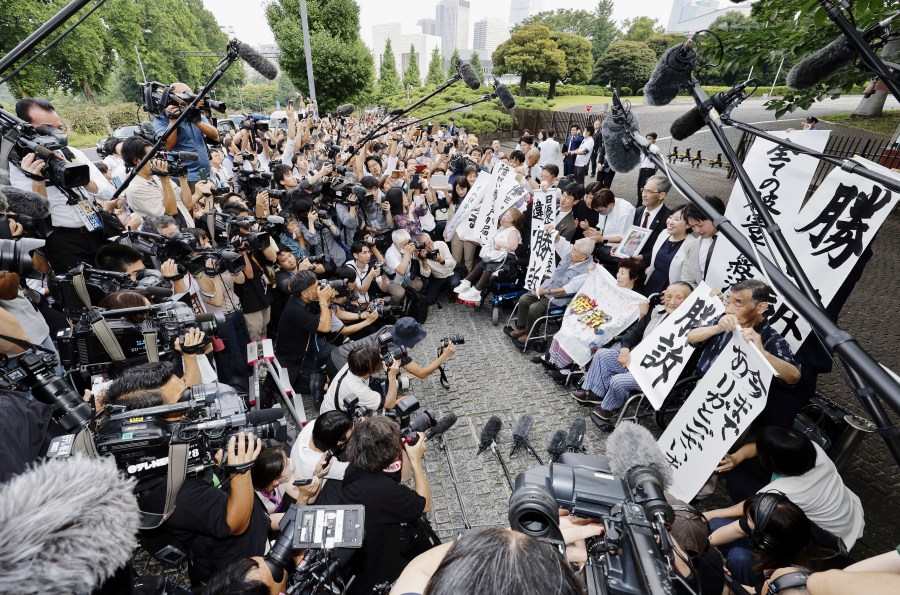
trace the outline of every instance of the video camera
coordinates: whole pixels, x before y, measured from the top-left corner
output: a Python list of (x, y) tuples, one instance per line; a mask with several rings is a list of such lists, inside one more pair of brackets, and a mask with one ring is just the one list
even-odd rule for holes
[[(166, 111), (166, 107), (173, 106), (186, 109), (196, 97), (196, 93), (188, 92), (178, 93), (174, 92), (171, 85), (167, 86), (155, 81), (146, 83), (140, 84), (145, 111), (155, 115), (163, 115), (172, 120), (177, 119), (178, 115)], [(208, 98), (203, 99), (204, 107), (224, 113), (227, 108), (225, 103)], [(199, 121), (201, 112), (197, 111), (188, 117), (187, 121)]]
[(0, 239), (0, 271), (19, 273), (19, 275), (25, 275), (29, 273), (33, 270), (33, 264), (32, 255), (34, 251), (44, 246), (45, 241), (43, 240), (22, 237), (17, 239)]
[[(108, 294), (122, 290), (131, 290), (140, 292), (148, 296), (163, 298), (170, 297), (173, 293), (159, 272), (152, 269), (144, 269), (136, 272), (136, 280), (132, 279), (129, 273), (99, 270), (83, 263), (64, 274), (49, 278), (48, 285), (52, 296), (61, 306), (68, 319), (76, 319), (88, 311), (90, 307), (97, 304)], [(84, 302), (85, 290), (90, 303)]]
[(90, 181), (90, 173), (88, 165), (77, 164), (58, 156), (57, 151), (67, 152), (68, 134), (58, 129), (47, 125), (35, 127), (7, 111), (0, 109), (0, 134), (14, 145), (15, 149), (9, 153), (9, 163), (21, 168), (21, 159), (33, 152), (37, 158), (43, 159), (45, 164), (41, 174), (48, 184), (65, 189), (69, 189), (87, 185)]
[(664, 497), (662, 477), (651, 467), (637, 467), (630, 470), (626, 479), (614, 476), (607, 459), (578, 453), (563, 453), (559, 463), (536, 467), (516, 477), (516, 488), (510, 499), (509, 520), (512, 529), (560, 547), (565, 546), (559, 527), (559, 509), (565, 509), (578, 516), (602, 521), (605, 528), (604, 535), (588, 541), (587, 585), (589, 594), (636, 595), (674, 593), (673, 580), (680, 581), (673, 571), (671, 543), (665, 526), (674, 521), (674, 512)]
[(257, 131), (267, 132), (269, 129), (269, 119), (267, 116), (260, 114), (256, 114), (244, 113), (240, 126), (241, 129), (250, 130), (252, 134)]
[(151, 166), (151, 172), (155, 175), (161, 175), (175, 177), (182, 177), (187, 175), (188, 171), (187, 166), (184, 162), (189, 161), (199, 161), (199, 154), (194, 152), (160, 151), (156, 154), (156, 158), (167, 161), (167, 171), (163, 172)]
[(251, 249), (258, 251), (264, 250), (270, 246), (270, 238), (280, 236), (284, 231), (284, 217), (271, 215), (266, 217), (260, 217), (250, 216), (233, 218), (230, 223), (232, 227), (237, 227), (246, 230), (258, 226), (258, 231), (240, 235), (232, 244), (233, 248), (239, 252)]

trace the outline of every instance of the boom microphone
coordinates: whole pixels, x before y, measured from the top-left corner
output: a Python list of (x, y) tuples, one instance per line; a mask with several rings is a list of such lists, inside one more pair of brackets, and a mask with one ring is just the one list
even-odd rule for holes
[(481, 79), (470, 64), (466, 62), (459, 62), (458, 64), (457, 71), (459, 75), (468, 87), (473, 90), (478, 90), (481, 85)]
[(505, 109), (513, 109), (516, 104), (513, 96), (506, 85), (504, 85), (495, 79), (493, 83), (495, 93)]
[(547, 451), (552, 461), (557, 461), (562, 454), (566, 452), (565, 444), (566, 442), (566, 432), (562, 429), (557, 429), (552, 436), (547, 448)]
[[(710, 104), (715, 111), (713, 118), (716, 122), (720, 123), (719, 115), (728, 116), (733, 109), (744, 99), (743, 93), (748, 86), (758, 84), (758, 80), (753, 78), (734, 86), (730, 90), (714, 94), (709, 100)], [(674, 121), (669, 129), (673, 138), (680, 141), (689, 137), (705, 126), (704, 109), (700, 107), (695, 107)]]
[(34, 219), (43, 219), (49, 216), (49, 202), (41, 196), (35, 193), (28, 191), (24, 191), (11, 186), (0, 186), (0, 202), (4, 200), (8, 204), (8, 208), (3, 210), (8, 210), (14, 213)]
[(435, 426), (428, 430), (426, 434), (426, 441), (439, 438), (457, 422), (458, 416), (453, 412), (450, 413), (441, 418), (436, 422)]
[(570, 452), (577, 453), (584, 452), (583, 443), (586, 429), (585, 420), (580, 417), (575, 417), (570, 426), (566, 439), (566, 450)]
[(609, 460), (611, 472), (616, 475), (622, 477), (627, 476), (630, 470), (636, 467), (650, 467), (659, 473), (663, 481), (663, 486), (667, 489), (672, 483), (672, 470), (656, 440), (646, 428), (634, 423), (620, 423), (607, 439), (606, 446), (606, 455)]
[(199, 161), (199, 153), (193, 152), (159, 151), (156, 156), (160, 159), (166, 159), (170, 158), (177, 161)]
[(71, 458), (50, 460), (19, 474), (0, 487), (0, 592), (26, 594), (49, 593), (90, 593), (109, 579), (130, 560), (139, 524), (139, 508), (133, 492), (134, 481), (122, 477), (112, 458), (93, 459), (76, 455)]
[(233, 40), (238, 56), (265, 78), (269, 80), (273, 80), (277, 78), (278, 71), (274, 64), (249, 46), (237, 40)]
[(693, 49), (693, 35), (684, 44), (673, 46), (664, 52), (644, 88), (644, 94), (648, 104), (654, 106), (661, 106), (669, 104), (677, 95), (681, 89), (690, 82), (692, 70), (698, 59), (697, 53)]
[(339, 117), (345, 117), (351, 114), (355, 111), (355, 104), (344, 104), (335, 109), (334, 116)]
[(270, 423), (282, 419), (284, 414), (283, 410), (272, 408), (274, 409), (252, 410), (245, 414), (234, 415), (219, 419), (190, 425), (189, 428), (201, 431), (230, 427), (237, 428), (248, 426), (253, 426)]
[(633, 140), (633, 132), (639, 132), (640, 126), (638, 119), (633, 113), (624, 109), (616, 94), (613, 100), (613, 109), (610, 115), (604, 118), (601, 130), (603, 142), (606, 152), (606, 158), (611, 168), (615, 171), (621, 173), (629, 172), (639, 165), (642, 155), (640, 150)]
[(699, 107), (695, 107), (678, 118), (670, 125), (670, 133), (674, 140), (681, 141), (691, 136), (703, 128), (706, 124), (703, 110)]
[(476, 454), (480, 454), (495, 445), (495, 441), (502, 427), (502, 421), (498, 416), (494, 415), (489, 418), (481, 432), (479, 444), (479, 448)]

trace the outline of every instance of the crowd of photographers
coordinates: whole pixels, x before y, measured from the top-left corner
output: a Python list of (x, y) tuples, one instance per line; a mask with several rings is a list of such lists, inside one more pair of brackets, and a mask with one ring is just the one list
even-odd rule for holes
[[(519, 148), (504, 155), (497, 140), (484, 146), (449, 119), (444, 123), (410, 126), (361, 143), (377, 118), (318, 114), (313, 104), (290, 102), (282, 121), (245, 114), (237, 131), (219, 136), (207, 101), (175, 127), (184, 107), (166, 97), (190, 98), (190, 88), (178, 83), (146, 95), (152, 120), (132, 137), (107, 141), (103, 162), (92, 163), (79, 150), (65, 146), (64, 126), (51, 103), (36, 98), (18, 101), (16, 115), (59, 145), (52, 154), (13, 151), (7, 170), (10, 186), (47, 206), (43, 217), (5, 205), (0, 256), (0, 349), (7, 357), (5, 386), (22, 380), (42, 396), (64, 372), (98, 416), (108, 416), (95, 448), (113, 454), (138, 481), (138, 500), (147, 518), (140, 545), (157, 558), (177, 565), (187, 559), (193, 589), (207, 593), (278, 593), (307, 580), (303, 592), (346, 583), (349, 593), (396, 593), (583, 593), (572, 567), (597, 554), (584, 541), (610, 530), (595, 519), (559, 518), (567, 556), (531, 537), (508, 530), (473, 531), (442, 547), (426, 518), (433, 502), (423, 463), (425, 433), (437, 423), (433, 413), (407, 392), (410, 376), (422, 379), (439, 372), (465, 339), (459, 334), (442, 339), (437, 356), (415, 359), (429, 308), (458, 294), (463, 302), (478, 303), (495, 274), (526, 254), (532, 213), (522, 205), (499, 215), (497, 238), (484, 248), (442, 232), (480, 174), (501, 160), (515, 167), (520, 184), (529, 189), (561, 188), (557, 272), (519, 300), (520, 317), (507, 333), (520, 345), (549, 305), (570, 299), (592, 266), (607, 266), (621, 286), (662, 294), (662, 306), (639, 322), (635, 340), (676, 307), (704, 275), (710, 252), (699, 211), (665, 208), (668, 179), (642, 172), (639, 209), (610, 193), (602, 147), (594, 145), (595, 129), (575, 130), (561, 144), (549, 134), (523, 136)], [(848, 565), (847, 550), (862, 532), (862, 508), (822, 449), (782, 423), (772, 423), (722, 461), (734, 506), (701, 514), (687, 505), (679, 507), (669, 525), (677, 587), (721, 593), (727, 564), (733, 579), (763, 593), (792, 593), (809, 580), (809, 593), (829, 593), (816, 571)], [(53, 411), (32, 400), (2, 396), (19, 444), (2, 462), (3, 480), (21, 471), (53, 438), (50, 417), (57, 417), (58, 430), (73, 431), (94, 419), (71, 400)], [(365, 538), (353, 548), (335, 548), (335, 521), (316, 539), (329, 548), (292, 549), (293, 504), (365, 508)], [(601, 349), (575, 399), (596, 406), (597, 425), (607, 425), (621, 401), (610, 379), (624, 371), (621, 352)], [(761, 330), (769, 289), (752, 284), (733, 287), (724, 318), (688, 340), (710, 344), (737, 324)], [(283, 379), (320, 413), (291, 437), (276, 417), (247, 413), (247, 395), (256, 394), (262, 410), (284, 408)], [(644, 217), (656, 231), (643, 256), (652, 265), (610, 254), (630, 224)], [(799, 381), (792, 355), (772, 335), (751, 335), (791, 385)], [(261, 391), (248, 363), (273, 354), (248, 352), (247, 344), (270, 338), (281, 370), (261, 371)], [(163, 465), (129, 442), (134, 431), (147, 431), (144, 415), (158, 420), (159, 433), (141, 434), (169, 460)], [(552, 344), (547, 356), (535, 359), (556, 373), (573, 367), (564, 351)], [(897, 572), (896, 554), (861, 563), (859, 570)], [(661, 260), (656, 255), (686, 238), (690, 227), (699, 234)], [(162, 151), (141, 166), (159, 136), (167, 134)], [(844, 584), (846, 571), (829, 571), (827, 583)], [(171, 470), (181, 465), (183, 479), (173, 490)], [(203, 393), (214, 381), (237, 389)], [(174, 435), (188, 447), (167, 450)], [(557, 158), (570, 173), (560, 179)]]

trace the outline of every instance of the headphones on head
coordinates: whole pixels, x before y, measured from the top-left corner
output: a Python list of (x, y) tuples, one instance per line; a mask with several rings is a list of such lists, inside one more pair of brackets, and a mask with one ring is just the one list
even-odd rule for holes
[(779, 549), (781, 545), (777, 539), (766, 533), (766, 529), (778, 505), (783, 501), (787, 500), (785, 494), (779, 491), (760, 493), (755, 504), (753, 517), (755, 524), (755, 528), (751, 531), (750, 539), (755, 548), (762, 552), (771, 551)]
[(791, 588), (802, 587), (806, 585), (810, 572), (805, 570), (799, 570), (787, 573), (769, 582), (768, 591), (769, 595), (776, 595), (783, 591)]

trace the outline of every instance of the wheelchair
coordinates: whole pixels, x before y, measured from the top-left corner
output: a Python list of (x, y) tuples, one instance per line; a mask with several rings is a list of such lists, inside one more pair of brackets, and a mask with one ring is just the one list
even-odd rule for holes
[[(551, 322), (561, 322), (568, 306), (568, 301), (575, 297), (575, 293), (556, 295), (547, 305), (544, 315), (537, 319), (533, 325), (528, 331), (522, 351), (525, 353), (530, 345), (539, 351), (546, 351), (553, 334), (549, 332), (549, 326)], [(507, 326), (513, 327), (513, 320), (517, 321), (518, 301), (509, 316)], [(554, 304), (552, 301), (562, 299), (568, 300), (563, 304)], [(522, 291), (519, 296), (524, 295), (528, 291)]]
[(485, 294), (482, 305), (489, 301), (491, 309), (491, 317), (493, 326), (499, 326), (500, 309), (510, 302), (517, 303), (518, 298), (527, 293), (524, 287), (524, 279), (528, 266), (530, 255), (530, 249), (522, 243), (516, 251), (514, 262), (512, 258), (499, 269), (493, 273)]

